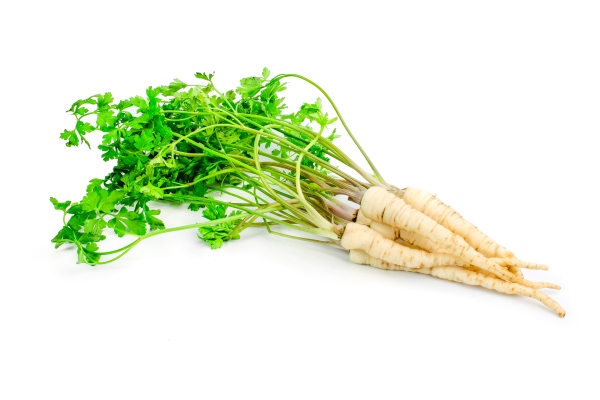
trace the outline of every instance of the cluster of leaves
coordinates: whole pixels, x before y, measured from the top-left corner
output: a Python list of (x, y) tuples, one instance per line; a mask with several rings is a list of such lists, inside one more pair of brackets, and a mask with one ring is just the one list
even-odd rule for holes
[[(228, 221), (226, 222), (220, 222), (213, 225), (209, 225), (198, 228), (199, 232), (199, 238), (209, 244), (212, 249), (218, 249), (227, 241), (240, 239), (239, 228), (239, 224), (235, 221)], [(209, 203), (203, 211), (202, 215), (209, 220), (216, 221), (227, 218), (229, 216), (241, 215), (241, 211), (232, 211), (228, 216), (226, 212), (228, 207), (225, 204)]]
[(127, 234), (139, 237), (145, 235), (148, 229), (159, 229), (164, 228), (164, 224), (156, 216), (160, 214), (160, 210), (152, 210), (143, 202), (137, 201), (138, 207), (131, 210), (124, 205), (132, 202), (122, 190), (110, 191), (100, 187), (95, 179), (88, 187), (87, 193), (79, 203), (72, 203), (71, 201), (59, 202), (56, 198), (49, 198), (55, 209), (63, 212), (63, 219), (64, 225), (52, 240), (56, 248), (66, 243), (74, 244), (77, 248), (78, 261), (93, 265), (99, 261), (98, 246), (97, 242), (104, 240), (107, 237), (103, 234), (106, 228), (112, 229), (117, 236), (121, 237)]
[[(201, 228), (199, 237), (213, 248), (220, 248), (225, 241), (239, 238), (240, 226), (237, 222), (218, 222), (237, 213), (226, 214), (227, 207), (212, 201), (208, 193), (230, 187), (247, 188), (256, 186), (255, 182), (231, 160), (252, 160), (254, 156), (256, 131), (274, 134), (261, 136), (260, 143), (273, 157), (290, 163), (298, 159), (300, 151), (313, 140), (309, 132), (321, 133), (336, 120), (323, 112), (320, 100), (302, 105), (297, 112), (285, 114), (286, 106), (281, 94), (286, 88), (279, 78), (269, 79), (270, 72), (265, 67), (261, 76), (241, 79), (239, 88), (222, 93), (214, 87), (212, 74), (198, 73), (194, 76), (203, 83), (191, 85), (177, 79), (168, 85), (148, 88), (144, 96), (136, 96), (116, 102), (110, 92), (95, 95), (75, 102), (68, 111), (76, 118), (75, 127), (60, 134), (67, 146), (90, 145), (86, 135), (96, 131), (103, 133), (100, 146), (102, 160), (114, 163), (112, 170), (102, 179), (92, 179), (83, 199), (78, 202), (51, 200), (55, 208), (63, 212), (63, 226), (52, 241), (58, 247), (66, 243), (75, 244), (81, 262), (95, 264), (99, 262), (98, 242), (105, 239), (105, 231), (110, 228), (117, 236), (132, 235), (141, 238), (150, 231), (165, 228), (163, 223), (157, 216), (161, 211), (149, 207), (148, 202), (160, 200), (186, 202), (193, 211), (206, 207), (202, 216), (216, 223)], [(330, 150), (319, 140), (306, 151), (315, 158), (303, 157), (302, 165), (327, 174), (327, 169), (314, 159), (330, 162)], [(336, 136), (335, 131), (325, 138), (332, 141)], [(288, 167), (287, 173), (293, 175)]]
[[(310, 131), (315, 123), (319, 132), (323, 132), (328, 126), (333, 124), (337, 121), (337, 117), (329, 118), (328, 114), (323, 112), (321, 100), (317, 99), (315, 103), (304, 103), (297, 112), (286, 116), (291, 123), (298, 126), (303, 126)], [(308, 149), (308, 153), (312, 154), (322, 161), (329, 162), (328, 150), (322, 143), (317, 142)], [(290, 142), (299, 147), (303, 147), (312, 140), (306, 135), (302, 133), (296, 134), (288, 130), (285, 135)], [(329, 172), (325, 167), (307, 158), (302, 158), (302, 164), (308, 167), (319, 171), (325, 174)], [(326, 137), (327, 140), (332, 141), (340, 136), (336, 134), (335, 128), (332, 133)], [(300, 156), (296, 154), (292, 159), (295, 160)], [(278, 150), (274, 150), (276, 155), (279, 155)], [(285, 158), (287, 154), (281, 155)]]

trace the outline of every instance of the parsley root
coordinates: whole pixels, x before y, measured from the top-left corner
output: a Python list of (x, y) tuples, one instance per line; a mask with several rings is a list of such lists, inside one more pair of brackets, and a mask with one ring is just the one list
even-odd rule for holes
[(515, 257), (512, 253), (497, 243), (478, 229), (474, 225), (467, 221), (454, 210), (440, 201), (439, 199), (431, 194), (413, 187), (408, 187), (399, 192), (399, 197), (412, 207), (426, 215), (452, 232), (461, 237), (472, 247), (477, 251), (486, 257), (509, 258)]
[(398, 270), (426, 274), (443, 279), (475, 286), (481, 286), (502, 293), (525, 296), (533, 298), (541, 302), (561, 317), (564, 317), (566, 312), (559, 304), (548, 296), (536, 290), (514, 283), (503, 281), (496, 277), (490, 276), (486, 276), (485, 274), (454, 266), (441, 266), (430, 268), (413, 269), (403, 266), (396, 265), (373, 257), (361, 250), (350, 250), (350, 259), (356, 263), (369, 265), (380, 269), (391, 270)]
[(342, 236), (341, 241), (342, 247), (348, 250), (363, 250), (371, 256), (394, 264), (399, 265), (413, 269), (426, 268), (430, 268), (434, 266), (449, 265), (468, 266), (468, 263), (453, 255), (448, 253), (432, 253), (404, 246), (385, 237), (376, 231), (364, 225), (353, 223), (348, 223)]
[(490, 272), (504, 280), (521, 284), (531, 288), (547, 288), (560, 289), (558, 285), (546, 282), (531, 282), (504, 269), (473, 249), (463, 238), (453, 233), (427, 216), (414, 209), (396, 196), (383, 188), (374, 186), (367, 190), (361, 202), (361, 210), (365, 217), (410, 232), (417, 234), (428, 239), (437, 246), (448, 251), (469, 264)]
[[(56, 247), (69, 246), (75, 250), (78, 264), (100, 265), (118, 260), (147, 238), (176, 231), (194, 229), (199, 239), (214, 250), (241, 238), (247, 228), (263, 229), (272, 234), (349, 251), (350, 260), (387, 269), (418, 272), (457, 282), (482, 286), (504, 293), (523, 295), (537, 299), (561, 316), (565, 313), (556, 302), (536, 289), (559, 288), (558, 284), (526, 281), (520, 269), (548, 269), (545, 265), (521, 261), (431, 194), (409, 187), (400, 190), (385, 181), (350, 130), (329, 94), (308, 78), (295, 74), (283, 74), (272, 77), (266, 67), (260, 76), (244, 77), (235, 90), (219, 91), (213, 80), (214, 74), (196, 73), (193, 84), (177, 79), (167, 85), (148, 88), (144, 95), (116, 101), (110, 92), (75, 101), (67, 111), (76, 119), (72, 129), (66, 129), (59, 135), (68, 147), (91, 146), (86, 136), (96, 132), (103, 136), (99, 148), (103, 160), (115, 164), (104, 177), (91, 179), (82, 200), (75, 202), (50, 199), (55, 209), (62, 213), (62, 227), (52, 240)], [(289, 111), (281, 95), (290, 79), (300, 80), (316, 89), (326, 101), (326, 105), (318, 98)], [(187, 225), (167, 227), (161, 219), (159, 206), (164, 203), (185, 204), (191, 212), (200, 213), (203, 218)], [(338, 128), (351, 139), (370, 169), (366, 170), (337, 145)], [(100, 246), (109, 232), (130, 241), (117, 249), (101, 250)]]

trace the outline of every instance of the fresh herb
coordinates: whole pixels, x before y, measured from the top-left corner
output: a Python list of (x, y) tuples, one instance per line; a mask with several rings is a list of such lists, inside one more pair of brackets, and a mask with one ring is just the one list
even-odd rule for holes
[[(324, 111), (321, 100), (305, 103), (295, 112), (288, 112), (282, 93), (286, 90), (283, 74), (269, 80), (270, 72), (266, 67), (260, 76), (243, 78), (235, 90), (220, 92), (213, 83), (214, 74), (195, 73), (199, 82), (189, 84), (177, 79), (167, 85), (148, 88), (144, 94), (116, 102), (110, 92), (95, 95), (74, 103), (68, 111), (75, 117), (75, 128), (63, 132), (60, 136), (69, 148), (84, 143), (90, 147), (86, 135), (99, 132), (103, 135), (99, 148), (103, 160), (116, 163), (104, 178), (92, 179), (82, 200), (77, 202), (51, 200), (56, 208), (63, 212), (63, 227), (52, 241), (59, 247), (67, 242), (76, 246), (79, 256), (78, 261), (94, 265), (117, 259), (146, 237), (187, 228), (198, 228), (198, 237), (215, 249), (232, 240), (239, 239), (242, 231), (249, 227), (263, 226), (271, 233), (288, 235), (272, 229), (276, 224), (327, 238), (326, 243), (337, 244), (342, 222), (332, 211), (343, 209), (336, 195), (350, 191), (360, 193), (367, 186), (339, 170), (332, 162), (341, 163), (358, 171), (366, 181), (377, 182), (376, 178), (361, 170), (331, 142), (338, 136), (332, 126), (339, 118)], [(184, 227), (167, 228), (158, 217), (160, 202), (186, 203), (191, 211), (203, 210), (204, 221)], [(134, 239), (129, 245), (114, 251), (100, 252), (98, 243), (105, 239), (107, 232)], [(302, 235), (298, 239), (311, 240)]]
[[(269, 233), (348, 249), (351, 261), (385, 269), (413, 271), (468, 284), (488, 287), (500, 292), (528, 296), (538, 300), (562, 316), (566, 313), (556, 302), (536, 289), (560, 287), (551, 283), (526, 281), (519, 268), (547, 269), (542, 265), (524, 262), (485, 235), (429, 194), (410, 188), (401, 190), (386, 183), (348, 128), (331, 98), (322, 88), (303, 76), (292, 74), (270, 77), (270, 71), (265, 68), (260, 76), (244, 78), (236, 89), (220, 92), (213, 83), (214, 74), (196, 73), (199, 83), (189, 84), (177, 79), (168, 85), (148, 88), (145, 94), (116, 102), (111, 93), (98, 94), (74, 103), (68, 111), (75, 117), (75, 127), (60, 134), (68, 147), (90, 144), (86, 136), (96, 132), (102, 133), (102, 142), (98, 147), (104, 160), (116, 164), (105, 177), (90, 180), (85, 196), (78, 202), (51, 200), (54, 208), (62, 213), (63, 226), (52, 240), (56, 247), (70, 245), (76, 249), (78, 262), (94, 265), (112, 262), (123, 256), (143, 240), (157, 235), (185, 229), (196, 229), (200, 239), (216, 250), (229, 241), (238, 239), (247, 227), (264, 227)], [(300, 79), (318, 89), (336, 114), (332, 117), (324, 110), (321, 100), (305, 103), (297, 111), (289, 112), (282, 96), (287, 78)], [(159, 219), (161, 202), (186, 203), (191, 212), (201, 211), (205, 221), (169, 228)], [(338, 136), (333, 125), (339, 122), (372, 169), (365, 171), (332, 142)], [(128, 245), (109, 251), (100, 251), (100, 244), (108, 234), (130, 238)], [(361, 214), (340, 196), (360, 206)]]

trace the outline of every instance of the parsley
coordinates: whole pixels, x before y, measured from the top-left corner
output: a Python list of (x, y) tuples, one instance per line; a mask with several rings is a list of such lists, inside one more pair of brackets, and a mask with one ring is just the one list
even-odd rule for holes
[[(55, 209), (63, 213), (63, 225), (52, 240), (56, 247), (68, 244), (77, 250), (78, 262), (94, 265), (113, 261), (121, 257), (142, 240), (156, 235), (183, 229), (197, 229), (199, 238), (215, 249), (239, 237), (247, 227), (261, 226), (274, 234), (273, 226), (278, 225), (318, 235), (334, 242), (338, 238), (340, 217), (332, 214), (329, 205), (336, 194), (362, 190), (364, 186), (332, 163), (340, 163), (358, 172), (361, 180), (374, 181), (331, 142), (338, 137), (333, 126), (339, 118), (328, 116), (320, 99), (304, 103), (297, 111), (289, 112), (282, 95), (288, 89), (282, 79), (296, 75), (279, 75), (272, 78), (269, 70), (265, 67), (260, 75), (242, 78), (238, 87), (221, 93), (214, 85), (214, 73), (196, 73), (194, 83), (175, 79), (167, 85), (147, 88), (144, 94), (116, 101), (110, 91), (73, 102), (68, 111), (75, 119), (75, 126), (58, 134), (68, 147), (89, 146), (88, 135), (97, 133), (103, 136), (98, 148), (103, 160), (114, 164), (105, 177), (91, 180), (82, 199), (77, 202), (50, 199)], [(191, 211), (202, 211), (203, 221), (180, 227), (166, 227), (160, 217), (160, 202), (186, 203)], [(100, 251), (100, 244), (108, 234), (132, 238), (129, 244), (113, 251)]]

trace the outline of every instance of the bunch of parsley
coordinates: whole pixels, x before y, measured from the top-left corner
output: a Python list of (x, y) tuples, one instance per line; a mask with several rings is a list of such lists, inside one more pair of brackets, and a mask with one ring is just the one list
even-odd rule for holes
[[(63, 213), (63, 226), (52, 240), (56, 247), (69, 244), (77, 250), (78, 262), (94, 265), (113, 261), (121, 257), (142, 240), (160, 234), (183, 229), (197, 229), (199, 238), (216, 250), (227, 241), (240, 238), (240, 232), (249, 227), (262, 226), (272, 233), (308, 240), (314, 239), (282, 233), (271, 229), (276, 224), (324, 237), (323, 243), (336, 245), (341, 226), (353, 217), (335, 195), (344, 194), (351, 198), (359, 196), (379, 176), (367, 174), (331, 142), (338, 136), (331, 127), (340, 115), (326, 92), (306, 78), (291, 74), (269, 78), (270, 72), (265, 67), (261, 76), (244, 78), (236, 89), (222, 92), (215, 87), (212, 74), (195, 73), (199, 83), (187, 84), (177, 78), (168, 85), (148, 88), (144, 96), (136, 96), (116, 102), (110, 92), (75, 101), (68, 111), (75, 119), (75, 126), (59, 134), (68, 146), (91, 145), (86, 136), (94, 132), (102, 133), (102, 141), (98, 148), (104, 161), (109, 161), (115, 165), (105, 177), (90, 180), (83, 198), (77, 202), (50, 199), (55, 209)], [(338, 116), (331, 118), (324, 111), (320, 100), (304, 104), (294, 112), (288, 112), (282, 94), (286, 87), (282, 79), (295, 76), (316, 86), (333, 105)], [(160, 217), (160, 202), (186, 203), (191, 211), (201, 211), (205, 221), (184, 226), (166, 228)], [(110, 251), (99, 251), (99, 244), (109, 233), (132, 239), (126, 246)], [(361, 178), (355, 178), (330, 163), (332, 159), (358, 172)]]

